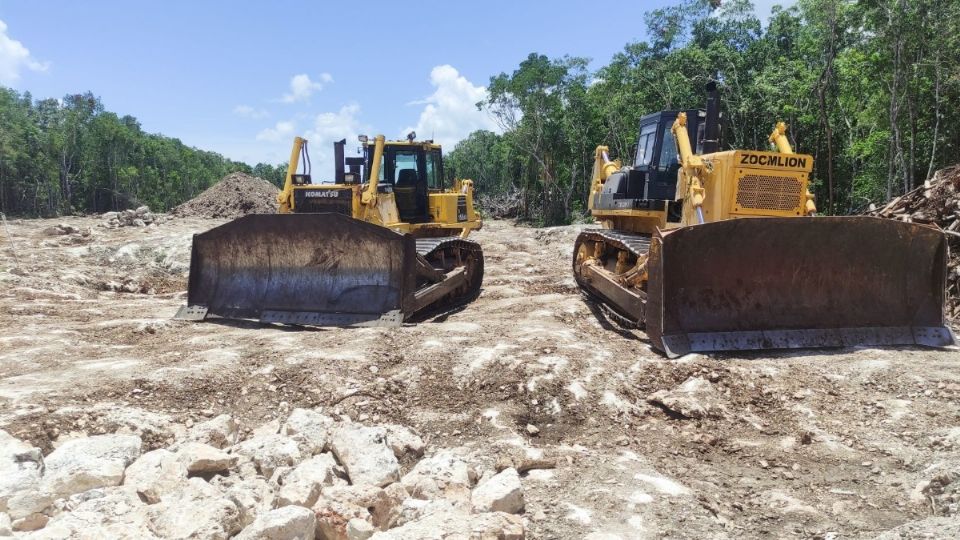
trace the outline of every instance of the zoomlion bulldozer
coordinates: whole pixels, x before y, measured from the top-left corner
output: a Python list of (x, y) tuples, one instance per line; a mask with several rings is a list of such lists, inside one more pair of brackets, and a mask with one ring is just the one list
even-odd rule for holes
[(901, 344), (947, 347), (955, 340), (943, 317), (948, 246), (944, 234), (934, 227), (870, 217), (819, 217), (808, 184), (814, 158), (793, 152), (783, 123), (778, 123), (769, 138), (778, 151), (720, 150), (719, 95), (715, 83), (709, 84), (706, 110), (664, 111), (641, 117), (635, 160), (628, 168), (609, 158), (607, 146), (597, 146), (588, 208), (603, 228), (584, 230), (575, 241), (573, 271), (580, 288), (600, 302), (618, 323), (644, 328), (654, 348), (673, 358), (689, 352)]
[(334, 183), (313, 183), (306, 140), (297, 137), (294, 141), (284, 186), (278, 196), (279, 214), (269, 215), (247, 215), (193, 237), (187, 304), (180, 309), (176, 318), (200, 321), (210, 316), (275, 323), (323, 326), (393, 326), (466, 303), (478, 296), (483, 275), (483, 253), (478, 244), (465, 238), (483, 224), (473, 205), (473, 181), (456, 180), (452, 189), (444, 189), (441, 146), (430, 141), (416, 141), (414, 132), (404, 141), (388, 141), (380, 134), (372, 140), (360, 135), (362, 157), (344, 157), (345, 140), (334, 143), (335, 173)]

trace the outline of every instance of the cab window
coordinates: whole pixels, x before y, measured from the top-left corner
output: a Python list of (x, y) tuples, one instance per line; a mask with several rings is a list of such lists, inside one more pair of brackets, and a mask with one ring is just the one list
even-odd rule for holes
[(439, 190), (443, 188), (442, 180), (441, 159), (439, 151), (431, 151), (426, 154), (426, 174), (428, 189), (435, 190)]
[[(394, 155), (394, 175), (392, 180), (395, 184), (399, 182), (408, 183), (416, 180), (417, 162), (417, 155), (415, 151), (397, 151)], [(413, 173), (404, 173), (403, 170), (409, 170)]]
[(658, 165), (658, 169), (666, 170), (679, 163), (678, 158), (678, 152), (674, 136), (670, 125), (669, 124), (664, 127), (661, 150)]
[(635, 162), (635, 166), (649, 165), (652, 159), (657, 124), (653, 123), (642, 127), (638, 141), (637, 152)]

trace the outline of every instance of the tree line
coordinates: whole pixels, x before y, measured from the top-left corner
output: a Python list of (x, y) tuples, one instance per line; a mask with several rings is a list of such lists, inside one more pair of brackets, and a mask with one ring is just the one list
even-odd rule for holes
[[(513, 70), (490, 78), (488, 99), (477, 105), (493, 114), (503, 132), (478, 131), (461, 141), (447, 157), (449, 173), (474, 179), (481, 198), (502, 213), (541, 224), (560, 224), (583, 218), (595, 145), (607, 144), (615, 155), (631, 159), (640, 116), (661, 110), (703, 108), (705, 83), (718, 80), (722, 95), (726, 148), (769, 149), (767, 137), (777, 120), (788, 122), (794, 150), (814, 155), (813, 185), (820, 211), (833, 214), (853, 213), (919, 186), (940, 167), (960, 161), (960, 121), (960, 91), (960, 2), (949, 0), (800, 0), (790, 9), (775, 7), (767, 24), (761, 24), (748, 0), (725, 0), (718, 9), (711, 0), (681, 0), (678, 4), (648, 12), (644, 18), (648, 40), (629, 43), (608, 64), (590, 71), (588, 59), (573, 57), (551, 58), (533, 52)], [(623, 27), (615, 25), (604, 39), (615, 39)]]
[(90, 93), (68, 95), (61, 99), (34, 100), (29, 92), (20, 93), (0, 86), (0, 211), (13, 215), (40, 216), (119, 210), (145, 204), (157, 211), (164, 211), (193, 197), (230, 172), (241, 171), (257, 175), (276, 183), (282, 181), (285, 165), (258, 164), (254, 167), (228, 159), (219, 154), (186, 146), (178, 139), (144, 132), (135, 117), (106, 111), (99, 98)]

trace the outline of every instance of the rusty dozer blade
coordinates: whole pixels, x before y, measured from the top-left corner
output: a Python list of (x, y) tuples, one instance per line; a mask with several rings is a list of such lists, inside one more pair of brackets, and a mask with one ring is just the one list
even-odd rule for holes
[(303, 214), (247, 215), (193, 237), (187, 304), (177, 318), (200, 319), (208, 316), (321, 326), (372, 326), (399, 325), (406, 317), (416, 278), (410, 270), (415, 267), (416, 247), (413, 237), (338, 214)]
[(870, 217), (816, 217), (812, 218), (763, 218), (731, 220), (682, 228), (656, 235), (650, 249), (648, 300), (645, 316), (647, 331), (655, 347), (671, 356), (703, 351), (912, 344), (938, 347), (954, 344), (954, 338), (943, 318), (948, 245), (943, 233), (931, 227)]

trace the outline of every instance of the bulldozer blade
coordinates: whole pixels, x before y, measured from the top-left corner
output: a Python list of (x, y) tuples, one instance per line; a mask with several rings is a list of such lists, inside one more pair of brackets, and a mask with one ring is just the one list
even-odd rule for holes
[(944, 309), (948, 246), (943, 232), (928, 226), (870, 217), (815, 217), (738, 219), (681, 228), (656, 234), (650, 252), (646, 329), (655, 347), (672, 356), (701, 351), (885, 345), (947, 346), (954, 344), (954, 336), (945, 324)]
[(413, 237), (338, 214), (302, 214), (249, 215), (193, 236), (187, 304), (177, 316), (195, 321), (210, 316), (268, 322), (322, 326), (393, 326), (402, 323), (411, 306), (416, 277), (409, 269), (415, 268), (416, 246)]

